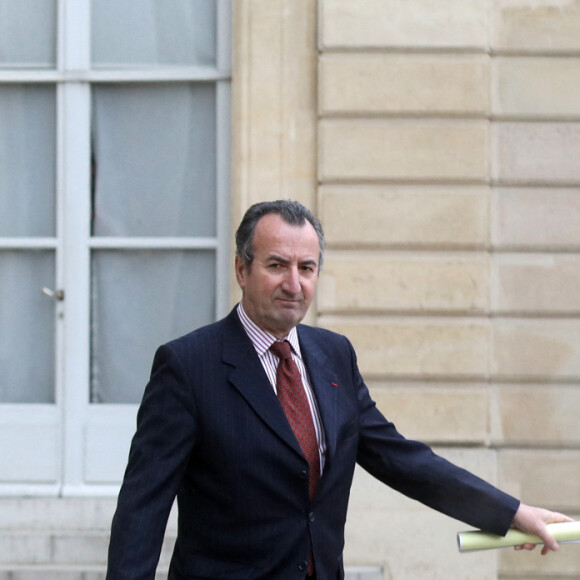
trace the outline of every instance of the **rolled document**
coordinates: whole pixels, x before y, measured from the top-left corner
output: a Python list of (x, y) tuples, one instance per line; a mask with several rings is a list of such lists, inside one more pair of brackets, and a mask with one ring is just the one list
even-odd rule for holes
[[(537, 536), (525, 533), (514, 529), (509, 531), (504, 537), (477, 531), (472, 531), (458, 532), (457, 537), (459, 551), (463, 552), (517, 546), (527, 543), (536, 544), (541, 544), (544, 542)], [(558, 542), (576, 542), (580, 541), (580, 521), (574, 521), (572, 522), (567, 522), (548, 524), (547, 527), (550, 532)]]

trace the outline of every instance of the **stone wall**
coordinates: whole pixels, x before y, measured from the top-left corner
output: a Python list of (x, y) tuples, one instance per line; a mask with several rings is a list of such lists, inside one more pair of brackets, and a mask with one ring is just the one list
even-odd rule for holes
[[(580, 0), (364, 0), (239, 0), (235, 1), (234, 98), (234, 224), (250, 202), (293, 196), (313, 208), (323, 218), (329, 250), (311, 322), (348, 334), (357, 349), (360, 367), (381, 409), (408, 436), (425, 440), (445, 455), (528, 502), (580, 515), (580, 125)], [(459, 556), (453, 535), (465, 526), (411, 503), (359, 473), (353, 489), (345, 555), (348, 564), (382, 565), (385, 580), (578, 578), (580, 550), (572, 545), (547, 558), (508, 551)]]

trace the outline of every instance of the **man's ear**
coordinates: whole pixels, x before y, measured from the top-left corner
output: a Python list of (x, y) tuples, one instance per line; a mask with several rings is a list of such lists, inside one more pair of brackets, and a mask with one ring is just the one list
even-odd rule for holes
[(239, 285), (242, 290), (244, 289), (245, 285), (245, 279), (246, 267), (244, 261), (237, 254), (235, 257), (235, 268), (236, 278)]

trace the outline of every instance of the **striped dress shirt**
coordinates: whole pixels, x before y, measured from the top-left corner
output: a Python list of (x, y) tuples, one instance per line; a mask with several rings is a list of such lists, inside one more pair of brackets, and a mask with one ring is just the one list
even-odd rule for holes
[[(240, 301), (237, 307), (237, 312), (243, 327), (248, 335), (257, 353), (261, 363), (274, 390), (276, 393), (276, 374), (279, 361), (278, 357), (268, 349), (276, 341), (276, 337), (258, 327), (246, 314)], [(326, 450), (326, 440), (316, 400), (309, 380), (308, 373), (302, 358), (300, 348), (297, 331), (294, 326), (286, 337), (292, 348), (292, 358), (298, 367), (312, 414), (318, 445), (320, 457), (320, 468), (322, 473), (324, 466)]]

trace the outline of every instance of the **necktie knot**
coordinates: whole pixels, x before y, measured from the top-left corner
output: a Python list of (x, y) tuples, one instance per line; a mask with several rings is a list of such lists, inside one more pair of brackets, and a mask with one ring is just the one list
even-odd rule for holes
[(270, 347), (270, 349), (276, 356), (282, 360), (292, 359), (290, 343), (286, 340), (282, 341), (277, 341), (273, 343)]

